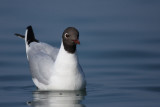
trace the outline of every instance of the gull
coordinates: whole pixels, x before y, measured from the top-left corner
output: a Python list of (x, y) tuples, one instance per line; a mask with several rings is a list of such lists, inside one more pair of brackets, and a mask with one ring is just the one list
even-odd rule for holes
[(77, 44), (80, 44), (79, 37), (79, 31), (74, 27), (69, 27), (65, 29), (62, 35), (61, 45), (59, 49), (50, 45), (46, 43), (41, 42), (35, 38), (32, 26), (28, 26), (25, 33), (25, 36), (17, 33), (15, 35), (24, 39), (25, 40), (26, 52), (27, 59), (29, 63), (30, 70), (32, 77), (32, 79), (34, 83), (39, 90), (84, 90), (86, 86), (85, 74), (84, 73), (81, 66), (80, 66), (77, 54)]

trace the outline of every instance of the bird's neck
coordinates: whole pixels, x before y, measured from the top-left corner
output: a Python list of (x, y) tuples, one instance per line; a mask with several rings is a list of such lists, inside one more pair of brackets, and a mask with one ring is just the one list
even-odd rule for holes
[(78, 60), (77, 56), (76, 51), (74, 53), (70, 53), (66, 51), (64, 47), (63, 42), (62, 42), (59, 52), (57, 58), (55, 62), (55, 65), (58, 65), (62, 67), (76, 67), (78, 64)]

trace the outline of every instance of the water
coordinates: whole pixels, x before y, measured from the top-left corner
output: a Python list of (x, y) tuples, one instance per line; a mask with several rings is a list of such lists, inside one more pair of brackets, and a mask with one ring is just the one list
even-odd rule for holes
[[(126, 106), (133, 107), (156, 107), (160, 106), (160, 52), (159, 48), (160, 44), (160, 2), (157, 0), (104, 0), (99, 1), (95, 0), (77, 1), (71, 0), (65, 1), (61, 0), (53, 1), (22, 1), (16, 0), (12, 1), (6, 0), (1, 0), (0, 3), (0, 67), (0, 107), (22, 107), (35, 106), (33, 107), (42, 106), (49, 107), (53, 106), (62, 107), (70, 107), (74, 106), (81, 107), (85, 106), (88, 107), (105, 107), (109, 106), (114, 107), (122, 107)], [(41, 92), (37, 91), (31, 79), (28, 65), (25, 54), (24, 41), (14, 36), (13, 33), (19, 33), (24, 34), (25, 29), (28, 25), (32, 25), (37, 38), (42, 41), (58, 47), (60, 46), (61, 35), (64, 29), (69, 26), (74, 26), (80, 30), (80, 38), (81, 44), (78, 48), (78, 53), (81, 64), (86, 75), (86, 78), (88, 83), (86, 92), (80, 92), (74, 91), (70, 92)]]

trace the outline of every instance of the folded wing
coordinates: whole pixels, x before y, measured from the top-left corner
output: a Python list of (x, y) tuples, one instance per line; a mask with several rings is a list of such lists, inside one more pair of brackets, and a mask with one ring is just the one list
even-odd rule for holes
[(35, 80), (42, 84), (48, 85), (49, 80), (51, 76), (51, 74), (53, 71), (53, 69), (52, 69), (54, 65), (55, 60), (57, 56), (58, 50), (57, 48), (53, 48), (53, 47), (47, 44), (39, 42), (40, 43), (35, 42), (31, 42), (29, 47), (27, 53), (30, 69), (32, 76), (33, 79), (37, 79)]

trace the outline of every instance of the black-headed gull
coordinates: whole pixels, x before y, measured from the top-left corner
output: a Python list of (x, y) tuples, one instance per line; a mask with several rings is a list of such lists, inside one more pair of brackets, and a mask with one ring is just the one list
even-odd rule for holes
[(69, 27), (65, 29), (62, 35), (62, 42), (60, 48), (60, 49), (51, 46), (51, 45), (44, 43), (40, 42), (36, 40), (31, 26), (28, 26), (26, 30), (25, 36), (18, 34), (16, 34), (16, 35), (25, 39), (26, 49), (26, 53), (29, 64), (32, 77), (34, 83), (38, 88), (40, 90), (81, 90), (85, 89), (86, 85), (86, 83), (85, 76), (79, 63), (78, 58), (76, 52), (76, 44), (80, 44), (79, 39), (79, 33), (77, 29), (73, 27)]

